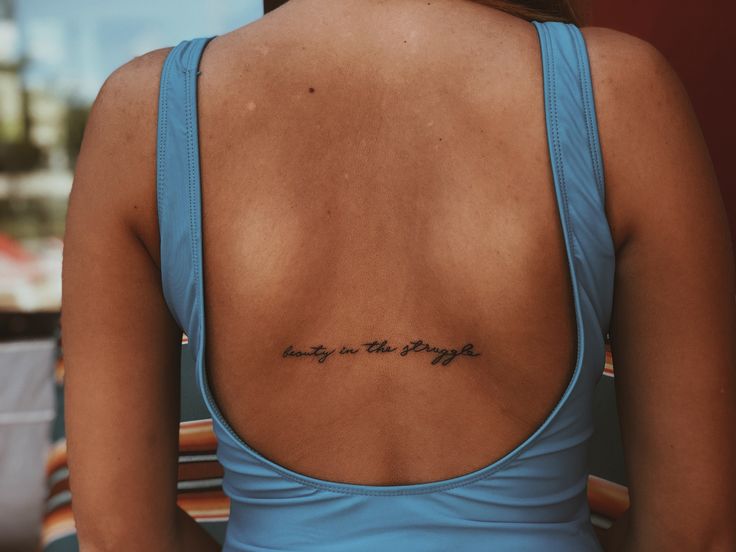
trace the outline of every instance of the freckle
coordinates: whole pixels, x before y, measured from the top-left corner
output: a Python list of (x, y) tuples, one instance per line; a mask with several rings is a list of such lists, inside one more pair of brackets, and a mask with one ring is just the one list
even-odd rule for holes
[(329, 208), (327, 211), (327, 214), (328, 216), (331, 215), (331, 212)]
[(402, 42), (406, 43), (408, 41), (405, 40)]
[(440, 136), (439, 140), (442, 141), (442, 139)]
[(314, 93), (315, 91), (316, 90), (312, 87), (309, 87), (309, 91), (310, 93)]
[(256, 108), (256, 104), (252, 101), (250, 101), (247, 105), (247, 109), (250, 111), (252, 111)]

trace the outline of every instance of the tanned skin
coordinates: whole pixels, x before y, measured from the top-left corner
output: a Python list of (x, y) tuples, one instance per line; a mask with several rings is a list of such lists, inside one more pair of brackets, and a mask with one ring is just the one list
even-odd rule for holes
[[(327, 480), (376, 485), (417, 483), (454, 477), (490, 464), (527, 438), (547, 417), (568, 384), (577, 349), (573, 300), (546, 139), (538, 36), (530, 23), (476, 3), (455, 0), (366, 2), (355, 0), (293, 0), (258, 21), (215, 38), (203, 53), (198, 80), (202, 176), (207, 373), (218, 405), (237, 433), (265, 456), (293, 470)], [(734, 263), (725, 211), (703, 137), (683, 85), (662, 55), (649, 43), (616, 30), (582, 28), (589, 52), (605, 172), (606, 214), (616, 249), (615, 293), (611, 329), (618, 401), (632, 503), (627, 516), (599, 536), (608, 552), (734, 550), (736, 439)], [(66, 375), (67, 437), (74, 513), (82, 552), (121, 550), (219, 550), (218, 544), (176, 504), (180, 332), (162, 297), (156, 195), (156, 124), (160, 72), (168, 47), (132, 59), (109, 75), (94, 102), (75, 172), (65, 236), (62, 319)], [(378, 352), (383, 339), (389, 349), (419, 340), (439, 349), (473, 347), (446, 366), (431, 361), (439, 351)], [(306, 353), (314, 346), (338, 348), (326, 362), (283, 354), (289, 348)], [(340, 347), (362, 351), (339, 355)]]

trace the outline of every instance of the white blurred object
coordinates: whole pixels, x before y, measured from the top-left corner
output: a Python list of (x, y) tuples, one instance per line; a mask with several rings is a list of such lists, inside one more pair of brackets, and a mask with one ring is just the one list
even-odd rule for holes
[(54, 382), (53, 370), (55, 362), (56, 344), (55, 338), (0, 343), (0, 550), (33, 550), (39, 535), (46, 495), (45, 464), (50, 446), (51, 424), (55, 415)]
[(16, 62), (19, 57), (19, 30), (15, 21), (8, 19), (0, 19), (0, 61), (9, 63)]
[(0, 232), (0, 310), (8, 310), (24, 312), (43, 311), (59, 311), (61, 304), (61, 273), (63, 242), (57, 238), (49, 238), (30, 244), (23, 244)]

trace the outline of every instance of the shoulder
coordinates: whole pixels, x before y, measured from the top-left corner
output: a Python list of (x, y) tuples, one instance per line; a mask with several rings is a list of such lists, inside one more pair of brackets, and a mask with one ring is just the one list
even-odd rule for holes
[(617, 397), (631, 497), (630, 520), (635, 540), (648, 550), (703, 550), (703, 543), (723, 538), (722, 550), (734, 550), (734, 499), (726, 490), (734, 488), (734, 376), (734, 267), (728, 220), (709, 153), (695, 113), (682, 82), (664, 55), (647, 41), (620, 32), (602, 28), (582, 28), (589, 53), (605, 169), (606, 202), (617, 243), (611, 331)]
[(602, 27), (582, 27), (581, 31), (586, 42), (595, 97), (597, 115), (603, 124), (600, 130), (604, 142), (608, 137), (612, 143), (616, 134), (623, 133), (629, 139), (633, 132), (641, 133), (642, 138), (654, 132), (661, 137), (662, 127), (656, 126), (665, 123), (694, 123), (692, 107), (686, 90), (676, 71), (662, 52), (648, 41), (620, 31)]
[[(101, 86), (92, 104), (85, 126), (76, 172), (90, 164), (95, 164), (104, 160), (109, 172), (117, 164), (133, 170), (141, 156), (148, 159), (154, 152), (150, 151), (151, 132), (156, 126), (155, 116), (157, 111), (159, 82), (163, 61), (171, 48), (160, 48), (135, 57), (117, 68), (108, 75)], [(95, 188), (99, 190), (101, 186), (114, 184), (95, 181)]]
[(673, 160), (697, 162), (697, 157), (703, 158), (702, 138), (696, 118), (686, 90), (676, 71), (661, 51), (648, 41), (624, 32), (602, 27), (581, 27), (588, 54), (603, 158), (607, 196), (606, 201), (615, 241), (618, 247), (628, 240), (638, 223), (637, 217), (650, 216), (641, 209), (661, 195), (673, 193), (671, 187), (673, 180), (667, 178), (678, 165)]
[[(615, 93), (615, 97), (621, 101), (627, 101), (631, 103), (646, 103), (651, 96), (651, 92), (663, 91), (668, 88), (679, 90), (682, 86), (679, 77), (663, 53), (651, 43), (639, 37), (620, 31), (603, 27), (580, 27), (588, 52), (592, 73), (600, 92), (610, 96)], [(640, 94), (647, 91), (650, 94)]]
[(174, 47), (168, 46), (149, 51), (134, 57), (111, 72), (101, 86), (97, 99), (103, 98), (111, 95), (115, 96), (121, 92), (133, 97), (137, 96), (144, 90), (151, 87), (159, 79), (164, 60)]
[(109, 74), (101, 86), (93, 103), (88, 125), (99, 124), (103, 116), (108, 121), (112, 119), (127, 126), (134, 127), (148, 116), (156, 109), (157, 92), (162, 68), (165, 58), (173, 47), (166, 47), (147, 52), (133, 58), (117, 68)]
[(102, 209), (111, 216), (116, 218), (142, 239), (154, 259), (157, 255), (155, 248), (157, 242), (155, 178), (157, 120), (160, 76), (164, 61), (172, 46), (150, 51), (135, 57), (117, 68), (106, 77), (94, 100), (86, 123), (79, 155), (76, 165), (70, 201), (76, 201)]

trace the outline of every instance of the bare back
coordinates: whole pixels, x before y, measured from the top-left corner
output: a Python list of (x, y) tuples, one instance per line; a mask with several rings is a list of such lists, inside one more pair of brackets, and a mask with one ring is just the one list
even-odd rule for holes
[[(359, 7), (352, 16), (336, 12), (333, 19), (307, 9), (309, 2), (281, 8), (263, 20), (211, 42), (201, 60), (198, 96), (202, 177), (204, 272), (208, 343), (207, 368), (218, 404), (236, 432), (264, 456), (296, 471), (331, 480), (369, 484), (415, 483), (456, 476), (488, 464), (528, 437), (553, 408), (571, 377), (576, 351), (571, 289), (545, 134), (539, 41), (531, 24), (478, 5)], [(470, 343), (477, 355), (462, 355), (445, 366), (421, 345), (458, 350)], [(318, 356), (290, 356), (287, 351), (335, 352), (320, 363)]]
[[(138, 56), (109, 76), (93, 105), (76, 168), (64, 241), (63, 306), (66, 419), (76, 527), (84, 543), (182, 549), (177, 543), (215, 543), (177, 505), (177, 487), (181, 329), (193, 330), (199, 377), (204, 365), (216, 403), (234, 432), (213, 423), (231, 502), (228, 539), (234, 544), (284, 542), (294, 549), (340, 531), (336, 550), (370, 533), (377, 541), (399, 534), (417, 546), (504, 537), (510, 517), (534, 523), (536, 541), (594, 545), (586, 506), (585, 438), (593, 430), (588, 401), (603, 351), (601, 330), (608, 323), (631, 502), (631, 531), (624, 516), (610, 538), (649, 549), (701, 550), (704, 542), (733, 549), (734, 423), (736, 419), (734, 265), (727, 218), (706, 144), (684, 87), (663, 55), (643, 40), (611, 29), (554, 27), (558, 50), (570, 70), (560, 89), (576, 125), (545, 125), (544, 81), (539, 39), (532, 24), (472, 1), (293, 0), (260, 20), (206, 42), (200, 38)], [(545, 131), (576, 127), (563, 160), (580, 168), (570, 206), (580, 232), (562, 232), (561, 215)], [(201, 184), (202, 240), (183, 236), (198, 224), (199, 194), (182, 209), (185, 179), (158, 179), (157, 108), (170, 95), (178, 110), (171, 122), (172, 167)], [(605, 172), (605, 204), (600, 164), (594, 178), (583, 150), (594, 138), (589, 108), (594, 102)], [(574, 297), (566, 252), (570, 234), (583, 241), (582, 254)], [(159, 228), (156, 209), (161, 198), (177, 215)], [(277, 465), (269, 466), (234, 442), (236, 435)], [(573, 364), (584, 348), (587, 378), (574, 378)], [(370, 500), (403, 484), (401, 501)], [(188, 278), (184, 295), (161, 293), (174, 281)], [(197, 112), (199, 149), (191, 146), (192, 111)], [(192, 321), (183, 325), (173, 315), (171, 298)], [(567, 389), (581, 389), (574, 402), (558, 402)], [(184, 71), (162, 71), (162, 63), (173, 58)], [(590, 53), (589, 74), (579, 65), (584, 48)], [(175, 77), (173, 87), (159, 89), (163, 74)], [(191, 178), (194, 160), (201, 160), (201, 180)], [(528, 538), (528, 522), (508, 542)], [(358, 490), (330, 482), (372, 485)], [(144, 520), (137, 505), (150, 506)]]

